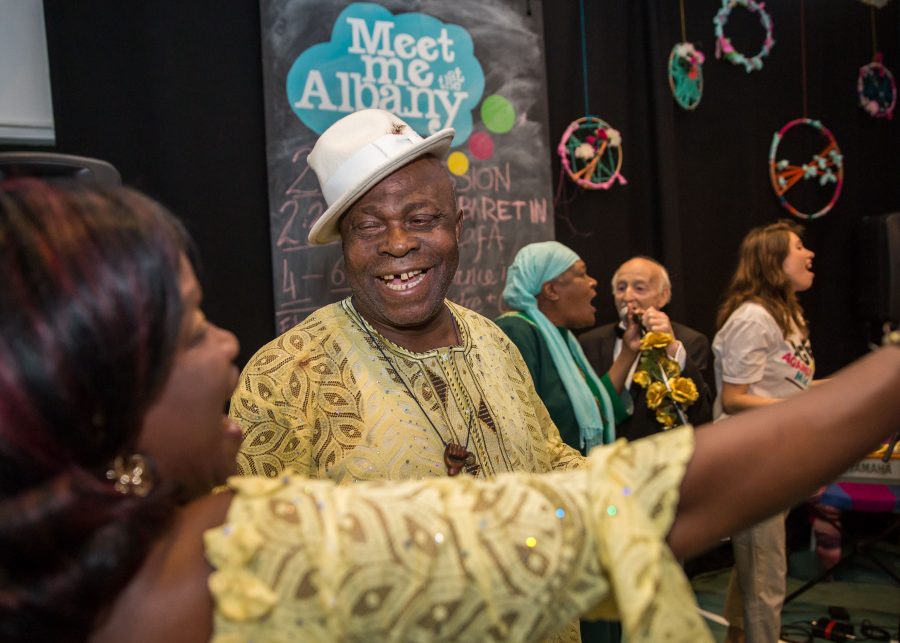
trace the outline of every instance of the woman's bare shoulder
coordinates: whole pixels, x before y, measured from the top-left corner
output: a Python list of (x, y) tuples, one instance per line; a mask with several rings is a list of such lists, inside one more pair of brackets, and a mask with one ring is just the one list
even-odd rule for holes
[(172, 643), (209, 641), (212, 633), (212, 600), (206, 585), (211, 569), (204, 555), (203, 532), (224, 522), (232, 497), (229, 492), (204, 497), (189, 504), (178, 512), (172, 526), (160, 540), (152, 546), (145, 562), (111, 607), (106, 619), (90, 639), (96, 643), (126, 640), (136, 642), (164, 641)]

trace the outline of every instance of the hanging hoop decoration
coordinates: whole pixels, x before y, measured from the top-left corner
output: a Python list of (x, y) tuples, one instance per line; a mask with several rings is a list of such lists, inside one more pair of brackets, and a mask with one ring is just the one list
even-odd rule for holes
[(669, 56), (668, 71), (670, 89), (677, 104), (688, 111), (696, 108), (702, 97), (703, 84), (702, 65), (705, 59), (704, 55), (689, 42), (681, 42), (674, 46)]
[(860, 67), (857, 83), (857, 90), (861, 106), (871, 117), (891, 119), (897, 98), (897, 87), (892, 74), (889, 69), (882, 64), (882, 54), (877, 52), (873, 62)]
[(628, 182), (620, 173), (622, 161), (621, 134), (604, 121), (594, 116), (585, 116), (571, 123), (562, 136), (557, 149), (563, 168), (573, 182), (587, 189), (607, 189), (617, 182), (624, 185)]
[[(833, 134), (817, 120), (802, 118), (791, 121), (774, 134), (770, 148), (769, 159), (769, 172), (772, 186), (782, 206), (798, 218), (813, 219), (823, 216), (834, 206), (840, 194), (843, 182), (843, 158)], [(820, 133), (825, 142), (823, 149), (818, 153), (813, 155), (810, 161), (803, 165), (792, 165), (788, 159), (776, 160), (779, 146), (788, 131), (797, 126), (803, 125), (811, 127)], [(811, 213), (801, 212), (788, 201), (785, 195), (801, 179), (805, 181), (815, 180), (823, 187), (833, 183), (833, 193), (828, 203), (818, 211)]]
[[(774, 45), (773, 32), (773, 23), (771, 17), (764, 9), (764, 3), (753, 0), (722, 0), (722, 5), (713, 20), (715, 26), (716, 44), (716, 59), (724, 57), (734, 65), (743, 65), (748, 73), (763, 68), (762, 59), (768, 55)], [(762, 25), (766, 31), (766, 35), (761, 50), (755, 55), (749, 58), (735, 50), (729, 38), (724, 35), (724, 28), (732, 10), (735, 6), (741, 6), (753, 13), (758, 13)]]

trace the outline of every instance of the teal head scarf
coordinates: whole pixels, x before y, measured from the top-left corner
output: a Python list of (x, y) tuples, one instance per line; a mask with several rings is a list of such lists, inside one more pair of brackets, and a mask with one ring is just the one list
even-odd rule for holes
[[(558, 277), (581, 258), (572, 250), (556, 240), (529, 244), (520, 249), (508, 271), (503, 296), (505, 302), (508, 307), (526, 314), (536, 325), (548, 347), (554, 364), (560, 376), (573, 408), (579, 427), (582, 448), (589, 449), (595, 445), (612, 443), (615, 433), (612, 403), (605, 388), (588, 362), (578, 342), (569, 329), (564, 329), (562, 334), (539, 309), (536, 296), (540, 293), (543, 284)], [(600, 396), (599, 404), (587, 383), (586, 378), (590, 379)]]

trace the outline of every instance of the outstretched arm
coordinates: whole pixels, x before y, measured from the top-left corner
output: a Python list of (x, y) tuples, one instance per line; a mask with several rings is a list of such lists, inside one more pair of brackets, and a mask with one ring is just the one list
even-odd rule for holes
[(676, 559), (662, 542), (674, 516), (678, 487), (693, 446), (693, 431), (680, 429), (653, 438), (593, 450), (584, 468), (550, 474), (504, 474), (487, 481), (466, 476), (377, 484), (337, 486), (329, 481), (298, 478), (233, 478), (229, 483), (236, 492), (225, 524), (205, 533), (206, 555), (215, 570), (208, 582), (215, 599), (215, 635), (244, 639), (283, 636), (298, 640), (489, 640), (535, 641), (570, 632), (572, 621), (578, 614), (620, 619), (630, 642), (656, 643), (675, 630), (683, 641), (712, 641), (696, 610), (692, 594)]
[[(504, 474), (491, 481), (463, 478), (338, 487), (326, 480), (235, 478), (231, 483), (244, 490), (224, 526), (207, 534), (207, 556), (218, 570), (211, 582), (216, 598), (215, 633), (458, 633), (458, 638), (482, 639), (508, 628), (505, 638), (526, 640), (553, 633), (579, 611), (608, 617), (615, 597), (622, 597), (619, 614), (632, 641), (658, 641), (676, 623), (685, 640), (710, 640), (696, 614), (678, 564), (659, 540), (666, 533), (673, 553), (680, 557), (697, 553), (723, 537), (807, 495), (813, 488), (838, 474), (900, 424), (900, 347), (888, 347), (846, 369), (819, 387), (766, 409), (746, 412), (716, 425), (697, 429), (693, 456), (690, 455), (691, 433), (679, 429), (634, 443), (624, 442), (592, 451), (589, 466), (575, 471), (543, 475)], [(197, 520), (204, 530), (221, 523), (231, 497), (218, 496), (204, 500), (216, 506)], [(195, 542), (198, 527), (180, 539), (177, 526), (169, 542)], [(207, 602), (195, 610), (209, 619)], [(518, 614), (509, 625), (501, 615)]]
[(772, 406), (742, 413), (718, 424), (701, 427), (696, 432), (696, 449), (682, 483), (677, 518), (667, 538), (676, 556), (688, 556), (698, 553), (728, 535), (798, 501), (835, 477), (874, 448), (887, 435), (900, 427), (900, 347), (888, 346), (854, 363), (820, 386)]

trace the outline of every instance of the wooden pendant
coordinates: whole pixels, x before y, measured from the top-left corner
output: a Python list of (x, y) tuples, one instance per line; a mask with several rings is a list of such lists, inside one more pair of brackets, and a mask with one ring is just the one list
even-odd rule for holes
[(474, 475), (479, 470), (480, 466), (476, 463), (474, 454), (461, 445), (456, 443), (451, 442), (446, 445), (444, 453), (444, 461), (449, 476), (456, 476), (464, 467), (467, 473)]

